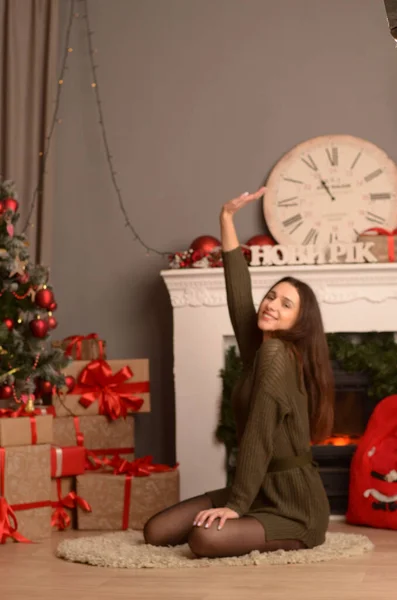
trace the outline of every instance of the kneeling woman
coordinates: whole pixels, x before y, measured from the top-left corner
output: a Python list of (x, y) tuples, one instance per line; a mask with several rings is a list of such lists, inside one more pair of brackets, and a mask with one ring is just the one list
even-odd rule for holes
[(323, 543), (329, 520), (329, 505), (322, 482), (311, 456), (311, 441), (319, 442), (330, 434), (333, 422), (333, 377), (320, 310), (312, 289), (306, 284), (292, 277), (283, 278), (268, 291), (256, 313), (253, 303), (249, 271), (238, 241), (233, 221), (234, 214), (246, 204), (263, 196), (265, 187), (254, 194), (244, 194), (224, 205), (221, 214), (221, 235), (229, 312), (244, 368), (243, 373), (234, 390), (232, 398), (238, 441), (237, 467), (232, 487), (207, 492), (202, 495), (186, 500), (155, 515), (145, 524), (144, 533), (146, 543), (165, 546), (187, 543), (198, 557), (220, 557), (241, 555), (257, 550), (261, 552), (310, 548)]

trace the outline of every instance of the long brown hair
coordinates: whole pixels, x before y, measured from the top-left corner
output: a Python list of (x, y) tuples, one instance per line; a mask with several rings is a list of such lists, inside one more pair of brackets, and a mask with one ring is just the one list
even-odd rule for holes
[(284, 277), (274, 285), (272, 289), (279, 283), (286, 282), (295, 287), (300, 297), (300, 310), (295, 324), (289, 330), (276, 330), (273, 335), (291, 344), (300, 362), (304, 385), (308, 396), (309, 404), (309, 416), (311, 440), (315, 443), (322, 441), (332, 433), (334, 414), (334, 380), (327, 342), (320, 310), (315, 294), (309, 285), (293, 277)]

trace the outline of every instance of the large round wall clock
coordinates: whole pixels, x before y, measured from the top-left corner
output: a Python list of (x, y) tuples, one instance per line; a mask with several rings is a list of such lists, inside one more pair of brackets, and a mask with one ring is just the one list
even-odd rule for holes
[(270, 173), (267, 183), (267, 192), (264, 198), (264, 216), (269, 229), (278, 243), (289, 245), (326, 245), (339, 242), (347, 243), (356, 241), (358, 235), (369, 228), (378, 227), (393, 230), (397, 224), (397, 167), (384, 151), (372, 143), (350, 135), (328, 135), (314, 138), (299, 144), (282, 157)]

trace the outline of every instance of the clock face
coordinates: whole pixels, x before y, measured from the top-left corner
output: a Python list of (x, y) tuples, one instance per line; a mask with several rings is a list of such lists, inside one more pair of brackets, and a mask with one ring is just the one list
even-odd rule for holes
[(397, 223), (397, 166), (378, 146), (359, 138), (345, 135), (331, 135), (314, 138), (296, 146), (281, 159), (272, 171), (267, 182), (267, 191), (264, 198), (264, 213), (266, 222), (274, 238), (281, 244), (305, 245), (310, 244), (323, 245), (340, 242), (354, 242), (363, 231), (375, 227), (393, 229)]

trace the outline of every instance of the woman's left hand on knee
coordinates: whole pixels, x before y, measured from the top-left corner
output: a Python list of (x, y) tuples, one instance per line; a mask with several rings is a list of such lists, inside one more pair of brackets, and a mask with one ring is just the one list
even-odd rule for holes
[(210, 528), (215, 519), (219, 519), (218, 529), (221, 530), (227, 519), (237, 519), (241, 516), (238, 513), (229, 508), (225, 507), (220, 507), (222, 508), (217, 508), (205, 510), (198, 513), (195, 518), (193, 524), (195, 526), (200, 526), (204, 525), (205, 528)]

